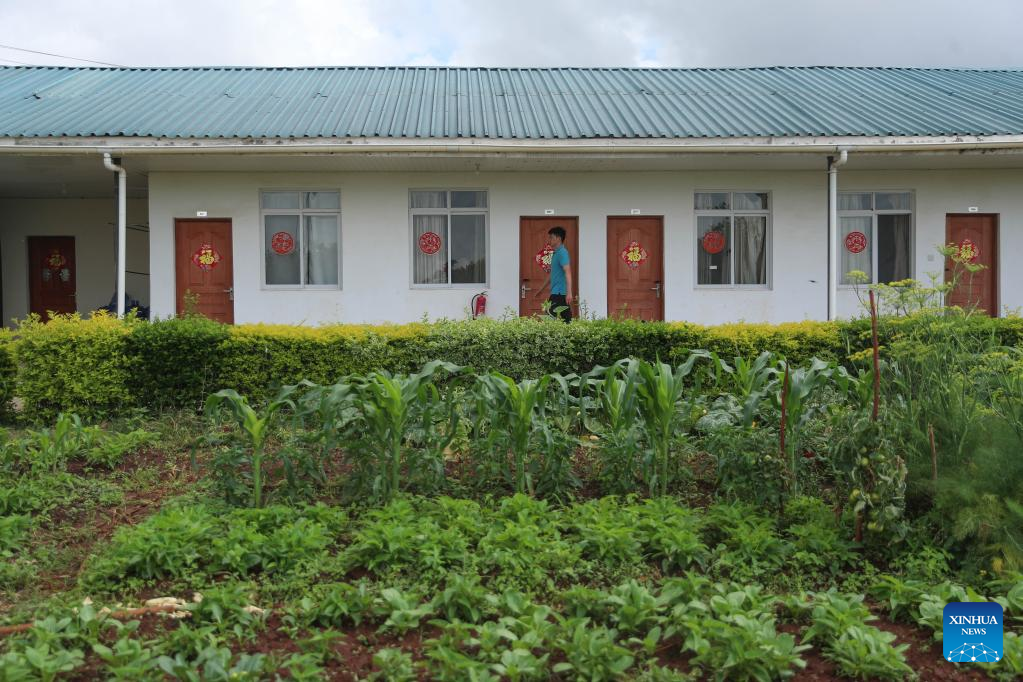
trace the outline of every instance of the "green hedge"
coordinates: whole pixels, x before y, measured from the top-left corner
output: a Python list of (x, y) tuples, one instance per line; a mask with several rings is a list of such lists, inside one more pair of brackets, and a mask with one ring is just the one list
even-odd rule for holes
[[(27, 418), (50, 420), (58, 411), (74, 411), (86, 417), (100, 417), (131, 407), (163, 408), (173, 406), (199, 407), (208, 393), (228, 387), (256, 398), (264, 398), (281, 385), (308, 379), (317, 383), (332, 382), (344, 375), (378, 369), (400, 372), (414, 370), (430, 359), (442, 359), (482, 371), (497, 370), (518, 378), (553, 372), (582, 372), (627, 356), (677, 361), (694, 349), (713, 350), (725, 358), (754, 356), (765, 350), (779, 352), (797, 364), (814, 357), (843, 361), (869, 347), (870, 321), (702, 326), (689, 323), (650, 323), (612, 320), (562, 322), (535, 319), (444, 321), (430, 324), (297, 326), (261, 325), (224, 326), (201, 318), (175, 319), (149, 323), (97, 315), (85, 321), (73, 315), (44, 324), (32, 319), (21, 323), (11, 344), (0, 335), (0, 399), (10, 373), (10, 346), (17, 369), (15, 394), (23, 399)], [(1023, 345), (1023, 319), (956, 318), (956, 330), (971, 335), (994, 334), (1005, 345)], [(890, 343), (912, 332), (942, 333), (940, 316), (883, 320), (882, 343)]]
[(128, 388), (137, 404), (158, 408), (174, 406), (200, 406), (206, 395), (220, 388), (220, 368), (224, 345), (230, 336), (229, 327), (203, 318), (186, 318), (132, 324), (131, 332), (125, 339), (125, 354), (132, 359), (128, 380)]
[(16, 367), (13, 352), (13, 335), (7, 329), (0, 329), (0, 415), (5, 412), (15, 392), (15, 381)]
[(96, 418), (135, 405), (129, 386), (130, 370), (134, 360), (126, 354), (126, 339), (140, 322), (122, 321), (104, 314), (97, 314), (89, 320), (83, 320), (76, 315), (60, 316), (44, 324), (36, 316), (21, 322), (15, 334), (14, 357), (17, 367), (15, 395), (23, 400), (25, 414), (34, 419), (50, 420), (60, 411), (73, 411), (86, 418)]

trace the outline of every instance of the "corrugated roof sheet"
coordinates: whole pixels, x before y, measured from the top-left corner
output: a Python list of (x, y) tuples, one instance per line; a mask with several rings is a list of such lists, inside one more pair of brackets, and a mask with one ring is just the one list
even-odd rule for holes
[(134, 136), (180, 138), (276, 138), (341, 137), (526, 139), (643, 138), (713, 138), (763, 136), (909, 136), (1023, 134), (1023, 70), (802, 67), (731, 69), (328, 67), (318, 68), (85, 68), (0, 66), (0, 137)]

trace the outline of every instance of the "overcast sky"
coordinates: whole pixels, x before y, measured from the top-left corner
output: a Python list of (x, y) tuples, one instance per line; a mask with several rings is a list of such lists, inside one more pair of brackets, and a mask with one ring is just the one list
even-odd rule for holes
[[(1023, 67), (1023, 0), (378, 0), (232, 0), (139, 0), (112, 2), (105, 0), (0, 0), (0, 44), (123, 65), (282, 65), (671, 66), (690, 67), (789, 65), (871, 65), (981, 67)], [(0, 48), (0, 63), (77, 64), (81, 62)]]

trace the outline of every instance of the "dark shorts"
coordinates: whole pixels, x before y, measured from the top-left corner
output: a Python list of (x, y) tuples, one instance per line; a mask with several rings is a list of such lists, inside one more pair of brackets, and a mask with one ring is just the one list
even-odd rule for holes
[(572, 318), (571, 307), (566, 301), (566, 295), (555, 295), (551, 294), (548, 300), (549, 304), (549, 312), (552, 316), (560, 318), (566, 323), (570, 322)]

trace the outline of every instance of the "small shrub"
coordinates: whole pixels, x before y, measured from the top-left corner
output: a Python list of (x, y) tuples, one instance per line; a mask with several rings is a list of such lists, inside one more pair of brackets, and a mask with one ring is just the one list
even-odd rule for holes
[(635, 658), (629, 650), (616, 643), (618, 631), (600, 626), (591, 626), (586, 618), (566, 623), (566, 636), (559, 644), (567, 660), (554, 666), (553, 671), (558, 673), (571, 671), (579, 679), (601, 682), (619, 679), (632, 667)]
[(16, 366), (13, 353), (14, 349), (13, 336), (10, 331), (5, 328), (0, 328), (0, 417), (5, 416), (16, 389)]
[(758, 589), (730, 592), (723, 586), (709, 601), (692, 601), (688, 605), (676, 607), (667, 635), (677, 631), (683, 636), (683, 650), (695, 654), (691, 661), (693, 666), (712, 671), (717, 680), (731, 679), (745, 680), (788, 679), (807, 664), (798, 654), (809, 647), (805, 645), (797, 645), (793, 635), (777, 633), (773, 615), (768, 611), (774, 600), (762, 600)]
[(446, 527), (441, 520), (403, 499), (397, 499), (381, 509), (370, 511), (358, 521), (350, 543), (344, 550), (341, 557), (343, 565), (349, 569), (362, 568), (379, 575), (392, 575), (403, 573), (420, 578), (438, 580), (448, 570), (465, 567), (472, 559), (469, 540), (459, 529)]
[(824, 655), (835, 662), (842, 675), (864, 680), (903, 680), (915, 672), (905, 661), (905, 651), (909, 648), (908, 644), (893, 646), (895, 635), (869, 626), (859, 624), (850, 626), (827, 645)]
[(102, 313), (97, 313), (85, 321), (77, 315), (59, 315), (44, 324), (36, 315), (20, 322), (16, 329), (17, 341), (14, 347), (17, 370), (17, 394), (24, 402), (24, 414), (33, 421), (51, 421), (61, 412), (74, 412), (85, 418), (97, 418), (135, 404), (128, 385), (133, 365), (127, 353), (127, 339), (137, 321), (121, 320)]
[(20, 550), (24, 538), (31, 525), (31, 518), (27, 515), (0, 516), (0, 557), (10, 557)]
[[(636, 530), (638, 515), (632, 507), (623, 506), (617, 498), (606, 497), (571, 506), (565, 513), (565, 529), (579, 548), (583, 557), (611, 566), (626, 566), (639, 563), (643, 557), (643, 546)], [(657, 532), (651, 531), (651, 536)]]
[(354, 586), (347, 583), (341, 583), (315, 586), (313, 596), (303, 597), (299, 605), (302, 619), (306, 623), (329, 627), (339, 627), (351, 625), (359, 625), (372, 614), (376, 596), (363, 581)]
[(220, 377), (222, 347), (230, 337), (230, 327), (202, 317), (188, 317), (179, 319), (156, 320), (150, 323), (135, 324), (125, 340), (125, 353), (131, 360), (133, 366), (129, 378), (129, 388), (137, 404), (156, 408), (175, 407), (188, 407), (194, 410), (201, 408), (207, 396), (223, 387)]
[(346, 524), (344, 513), (321, 506), (298, 508), (274, 506), (253, 510), (237, 510), (224, 514), (202, 504), (195, 506), (166, 508), (136, 526), (122, 527), (114, 535), (109, 546), (89, 563), (82, 577), (82, 584), (91, 589), (107, 590), (122, 583), (126, 577), (146, 581), (175, 578), (197, 585), (206, 577), (226, 571), (241, 577), (256, 573), (285, 574), (324, 558), (329, 547)]
[(635, 534), (642, 546), (644, 555), (650, 561), (656, 562), (665, 571), (685, 570), (697, 566), (705, 566), (709, 556), (708, 549), (701, 538), (702, 520), (690, 510), (681, 506), (671, 498), (659, 498), (646, 501), (633, 507), (638, 517)]
[(413, 682), (416, 678), (415, 669), (411, 655), (398, 649), (392, 648), (385, 648), (378, 651), (372, 658), (373, 664), (376, 669), (370, 676), (369, 680), (379, 680), (383, 682)]

